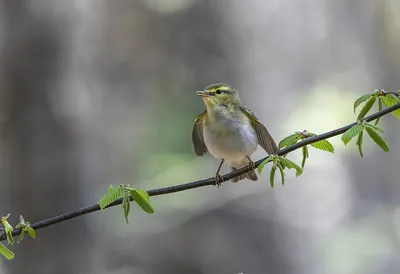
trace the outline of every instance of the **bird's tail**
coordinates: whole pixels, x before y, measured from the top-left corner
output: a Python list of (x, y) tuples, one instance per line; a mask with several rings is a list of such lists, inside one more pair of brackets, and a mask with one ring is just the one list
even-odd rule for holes
[[(235, 183), (240, 181), (246, 178), (253, 181), (257, 181), (258, 179), (257, 175), (256, 174), (255, 170), (252, 170), (248, 172), (232, 179), (231, 178), (231, 182)], [(236, 172), (237, 168), (231, 166), (231, 170)]]

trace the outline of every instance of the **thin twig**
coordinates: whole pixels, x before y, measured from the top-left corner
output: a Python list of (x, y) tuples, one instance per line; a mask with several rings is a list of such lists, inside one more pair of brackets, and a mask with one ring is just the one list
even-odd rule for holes
[[(101, 210), (100, 206), (97, 204), (66, 213), (31, 224), (31, 227), (36, 230), (43, 228), (90, 213)], [(328, 132), (305, 139), (302, 141), (290, 146), (284, 148), (278, 151), (276, 155), (285, 155), (306, 145), (342, 134), (349, 129), (357, 124), (357, 122), (348, 125)], [(207, 186), (216, 185), (215, 178), (209, 178), (202, 180), (196, 181), (178, 185), (168, 187), (149, 190), (146, 192), (151, 196), (156, 196), (168, 194), (187, 190)], [(366, 117), (362, 120), (368, 122), (374, 120), (400, 108), (400, 102), (390, 107), (384, 109)], [(248, 166), (222, 176), (222, 182), (225, 182), (239, 175), (246, 173), (252, 169)], [(115, 201), (106, 208), (122, 204), (122, 198)], [(255, 162), (255, 167), (257, 167), (269, 157), (265, 157)], [(14, 229), (12, 233), (13, 236), (17, 236), (21, 233), (21, 229)], [(6, 240), (6, 235), (0, 235), (0, 242)]]

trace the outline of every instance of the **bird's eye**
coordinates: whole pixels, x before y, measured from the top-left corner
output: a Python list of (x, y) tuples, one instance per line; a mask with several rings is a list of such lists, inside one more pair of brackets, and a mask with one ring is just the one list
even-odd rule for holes
[(223, 92), (219, 89), (218, 88), (215, 92), (217, 93), (215, 94), (221, 94)]

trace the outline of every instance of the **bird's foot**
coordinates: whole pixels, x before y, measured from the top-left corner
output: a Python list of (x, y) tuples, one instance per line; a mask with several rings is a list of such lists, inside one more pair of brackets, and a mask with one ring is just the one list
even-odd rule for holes
[(249, 161), (249, 168), (253, 169), (253, 171), (256, 167), (254, 162), (249, 159), (250, 163)]
[(215, 182), (216, 180), (215, 184), (218, 188), (220, 187), (222, 182), (223, 182), (223, 180), (222, 176), (218, 173), (216, 173), (215, 176)]

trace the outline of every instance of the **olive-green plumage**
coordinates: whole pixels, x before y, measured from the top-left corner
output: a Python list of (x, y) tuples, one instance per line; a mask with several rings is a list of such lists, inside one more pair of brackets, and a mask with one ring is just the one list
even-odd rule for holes
[[(236, 89), (226, 84), (220, 83), (208, 86), (203, 90), (196, 93), (203, 98), (207, 109), (199, 115), (195, 120), (192, 135), (192, 139), (194, 150), (197, 156), (201, 156), (209, 152), (216, 158), (221, 160), (220, 165), (216, 173), (217, 186), (221, 178), (219, 172), (223, 163), (227, 162), (233, 170), (239, 169), (248, 165), (255, 166), (250, 158), (253, 153), (259, 144), (269, 154), (275, 153), (278, 149), (272, 137), (264, 125), (258, 119), (254, 113), (243, 105)], [(254, 181), (258, 179), (254, 169), (245, 174), (232, 179), (231, 182), (237, 182), (245, 178), (247, 178)]]

